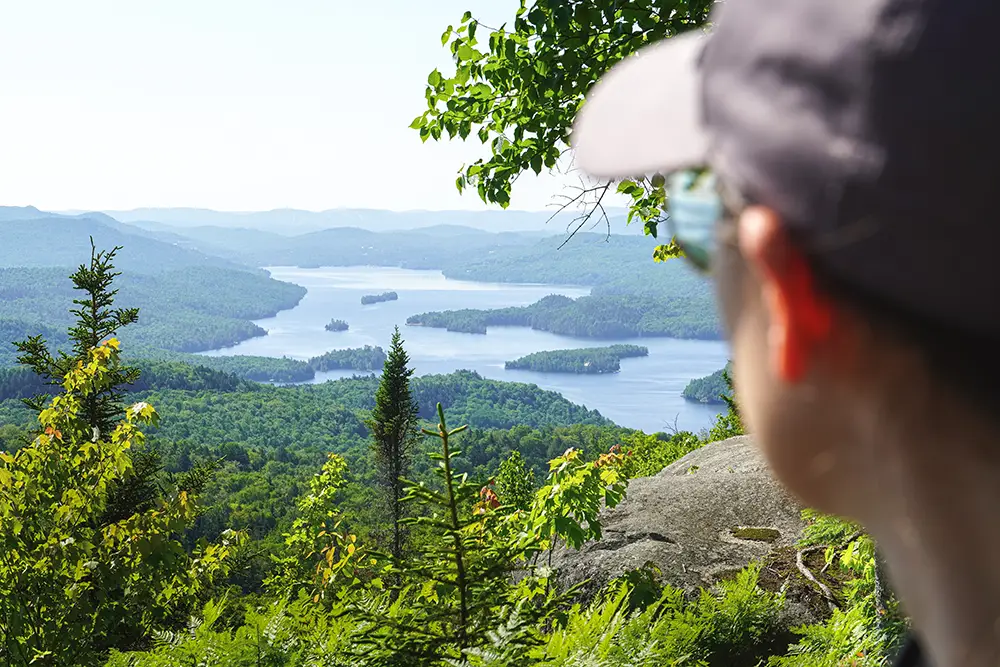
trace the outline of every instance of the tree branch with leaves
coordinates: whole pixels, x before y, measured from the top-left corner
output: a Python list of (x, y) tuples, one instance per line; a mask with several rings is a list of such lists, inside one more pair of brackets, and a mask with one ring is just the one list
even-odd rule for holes
[[(514, 183), (523, 173), (557, 169), (569, 149), (573, 122), (589, 88), (614, 65), (649, 44), (707, 25), (713, 0), (521, 0), (510, 22), (493, 29), (482, 25), (469, 12), (443, 32), (441, 41), (452, 53), (455, 71), (444, 73), (436, 69), (428, 75), (425, 93), (426, 109), (411, 124), (423, 140), (466, 139), (474, 135), (486, 148), (486, 156), (460, 168), (456, 183), (459, 192), (472, 188), (484, 202), (508, 207)], [(581, 189), (600, 196), (570, 198), (566, 205), (579, 207), (574, 233), (589, 222), (608, 222), (602, 196), (612, 188), (629, 198), (628, 221), (640, 220), (646, 233), (656, 238), (666, 196), (662, 178), (638, 178), (617, 184), (603, 183)], [(655, 258), (661, 260), (680, 254), (672, 241), (658, 248)]]

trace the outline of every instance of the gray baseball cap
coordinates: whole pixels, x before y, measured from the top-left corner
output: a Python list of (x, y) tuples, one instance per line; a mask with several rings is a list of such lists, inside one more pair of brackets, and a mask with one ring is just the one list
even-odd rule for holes
[(1000, 196), (1000, 36), (1000, 2), (989, 0), (727, 0), (717, 5), (709, 32), (686, 33), (645, 48), (614, 66), (590, 91), (571, 132), (577, 165), (595, 177), (614, 179), (669, 172), (688, 167), (709, 167), (750, 202), (773, 207), (816, 261), (835, 277), (916, 315), (975, 334), (1000, 339)]

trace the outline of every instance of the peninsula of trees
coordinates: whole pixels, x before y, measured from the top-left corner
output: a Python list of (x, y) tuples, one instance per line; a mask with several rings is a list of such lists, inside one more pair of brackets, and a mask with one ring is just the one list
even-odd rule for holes
[(626, 344), (619, 344), (606, 347), (586, 348), (537, 352), (505, 363), (505, 369), (530, 370), (540, 372), (586, 374), (601, 374), (619, 372), (621, 358), (648, 356), (648, 347)]
[(732, 392), (726, 380), (725, 372), (731, 373), (731, 364), (727, 364), (727, 366), (707, 376), (691, 380), (684, 389), (682, 395), (686, 400), (709, 404), (725, 404), (725, 397), (732, 398)]
[(407, 320), (407, 325), (443, 328), (455, 332), (485, 334), (489, 326), (520, 326), (570, 336), (599, 339), (614, 339), (644, 337), (670, 337), (696, 339), (717, 339), (720, 333), (715, 312), (708, 309), (693, 310), (685, 297), (650, 299), (639, 295), (610, 294), (581, 297), (575, 300), (562, 295), (550, 295), (531, 305), (487, 310), (470, 309), (430, 312), (411, 316)]
[(331, 321), (325, 325), (325, 330), (332, 332), (338, 332), (347, 331), (349, 328), (349, 324), (345, 321), (341, 319), (331, 319)]
[(398, 299), (398, 294), (394, 291), (390, 291), (388, 292), (384, 292), (380, 294), (368, 295), (362, 296), (361, 301), (362, 305), (366, 305), (390, 301), (394, 301)]

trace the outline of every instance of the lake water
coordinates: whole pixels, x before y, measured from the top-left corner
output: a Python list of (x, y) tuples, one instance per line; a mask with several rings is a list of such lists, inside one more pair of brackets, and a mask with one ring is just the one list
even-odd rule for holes
[[(447, 373), (460, 369), (472, 370), (487, 378), (531, 383), (560, 393), (569, 400), (596, 410), (621, 425), (653, 432), (677, 428), (697, 431), (710, 425), (719, 408), (687, 402), (680, 395), (688, 380), (707, 375), (726, 365), (728, 346), (722, 342), (651, 338), (598, 341), (562, 336), (520, 327), (491, 327), (486, 335), (454, 333), (439, 329), (404, 326), (408, 316), (426, 311), (528, 305), (551, 293), (577, 297), (590, 293), (587, 287), (483, 283), (446, 279), (440, 272), (374, 267), (319, 268), (267, 267), (275, 279), (303, 285), (309, 291), (298, 306), (257, 322), (269, 335), (248, 340), (232, 347), (204, 353), (210, 355), (254, 355), (308, 359), (330, 350), (373, 345), (387, 348), (393, 327), (398, 324), (417, 375)], [(649, 348), (649, 357), (623, 359), (620, 373), (605, 375), (554, 374), (504, 369), (504, 362), (537, 351), (609, 345), (613, 342), (641, 344)], [(364, 306), (360, 302), (361, 295), (397, 291), (399, 300)], [(351, 325), (347, 332), (327, 332), (324, 328), (331, 318), (343, 319)], [(349, 377), (358, 371), (335, 371), (318, 374), (314, 382)]]

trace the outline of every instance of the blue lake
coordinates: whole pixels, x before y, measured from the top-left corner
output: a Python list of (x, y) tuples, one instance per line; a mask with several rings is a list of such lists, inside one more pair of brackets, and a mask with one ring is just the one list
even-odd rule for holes
[[(275, 279), (296, 283), (309, 291), (297, 307), (257, 322), (269, 335), (242, 342), (236, 346), (204, 353), (213, 356), (242, 354), (307, 359), (330, 350), (371, 345), (387, 347), (394, 325), (399, 325), (416, 374), (439, 374), (467, 368), (491, 379), (531, 383), (560, 393), (570, 400), (596, 410), (619, 424), (652, 432), (678, 428), (698, 431), (710, 425), (719, 408), (687, 402), (680, 395), (688, 380), (709, 374), (725, 365), (729, 349), (724, 342), (649, 338), (602, 341), (574, 338), (518, 327), (491, 327), (486, 335), (453, 333), (446, 330), (404, 326), (408, 316), (426, 311), (528, 305), (551, 293), (577, 297), (590, 293), (587, 287), (485, 283), (446, 279), (440, 272), (374, 267), (342, 267), (307, 269), (291, 267), (267, 267)], [(504, 362), (536, 351), (599, 346), (621, 342), (648, 346), (649, 357), (622, 360), (620, 373), (607, 375), (554, 374), (504, 369)], [(361, 295), (397, 291), (399, 300), (364, 306), (360, 304)], [(345, 332), (326, 332), (324, 326), (333, 318), (346, 320), (351, 328)], [(356, 371), (336, 371), (318, 374), (315, 383), (350, 376)]]

